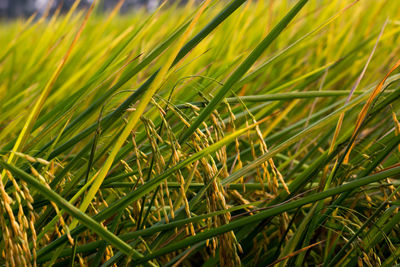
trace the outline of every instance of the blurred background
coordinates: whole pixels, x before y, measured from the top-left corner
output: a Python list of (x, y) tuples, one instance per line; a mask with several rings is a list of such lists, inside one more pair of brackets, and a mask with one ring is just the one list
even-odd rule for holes
[[(25, 17), (35, 13), (42, 14), (49, 6), (50, 12), (55, 10), (57, 7), (61, 6), (62, 10), (66, 11), (71, 7), (75, 0), (0, 0), (0, 17), (5, 18)], [(160, 0), (125, 0), (120, 12), (125, 12), (134, 8), (140, 7), (144, 7), (150, 10), (156, 8), (159, 4)], [(113, 8), (120, 0), (104, 0), (99, 3), (101, 9), (107, 10)], [(93, 0), (81, 0), (80, 4), (82, 7), (87, 6), (91, 4)]]

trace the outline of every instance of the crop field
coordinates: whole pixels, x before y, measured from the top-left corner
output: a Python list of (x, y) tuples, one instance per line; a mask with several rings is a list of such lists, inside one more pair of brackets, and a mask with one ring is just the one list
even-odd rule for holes
[(400, 0), (372, 0), (203, 1), (181, 4), (167, 1), (154, 10), (137, 9), (130, 12), (120, 12), (123, 1), (108, 12), (101, 11), (96, 1), (88, 8), (78, 8), (78, 0), (66, 14), (57, 10), (40, 15), (0, 21), (0, 266), (382, 266), (394, 266), (400, 263), (400, 73)]

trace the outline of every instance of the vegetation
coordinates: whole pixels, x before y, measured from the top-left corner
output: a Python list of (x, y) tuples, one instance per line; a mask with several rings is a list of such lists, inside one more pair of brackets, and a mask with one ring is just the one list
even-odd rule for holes
[(400, 262), (399, 193), (400, 124), (399, 120), (400, 77), (397, 71), (400, 49), (400, 2), (387, 0), (337, 0), (257, 1), (233, 0), (229, 2), (204, 0), (199, 6), (190, 1), (184, 6), (168, 4), (151, 13), (141, 10), (125, 15), (118, 15), (119, 5), (107, 16), (97, 11), (95, 2), (88, 10), (76, 10), (77, 2), (67, 14), (46, 14), (42, 17), (3, 22), (0, 27), (0, 145), (0, 188), (1, 266), (42, 266), (121, 266), (128, 265), (159, 266), (315, 266), (391, 266)]

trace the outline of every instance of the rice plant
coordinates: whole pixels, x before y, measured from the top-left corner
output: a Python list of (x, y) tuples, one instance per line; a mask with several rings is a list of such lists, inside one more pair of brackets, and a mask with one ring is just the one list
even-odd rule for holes
[(400, 65), (400, 1), (377, 0), (217, 1), (206, 0), (201, 3), (165, 3), (153, 12), (140, 9), (124, 14), (119, 13), (123, 0), (111, 12), (101, 13), (95, 0), (89, 9), (78, 9), (79, 1), (65, 14), (58, 10), (27, 18), (1, 22), (0, 27), (0, 219), (0, 262), (2, 266), (363, 266), (391, 266), (399, 264), (400, 250), (400, 181), (400, 126), (399, 119), (400, 77), (397, 69)]

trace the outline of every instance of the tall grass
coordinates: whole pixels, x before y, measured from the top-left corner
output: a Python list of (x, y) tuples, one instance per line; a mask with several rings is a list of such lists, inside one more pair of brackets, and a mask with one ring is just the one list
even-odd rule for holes
[(121, 266), (125, 265), (164, 266), (314, 266), (395, 265), (399, 263), (399, 188), (400, 129), (399, 116), (400, 77), (396, 70), (399, 64), (400, 2), (387, 0), (344, 1), (340, 0), (257, 1), (233, 0), (229, 2), (206, 1), (196, 6), (191, 0), (184, 6), (168, 3), (153, 12), (139, 10), (123, 15), (118, 14), (119, 5), (109, 14), (99, 13), (95, 2), (89, 10), (77, 10), (76, 5), (66, 14), (54, 14), (2, 22), (0, 30), (0, 153), (0, 236), (1, 266), (75, 266)]

